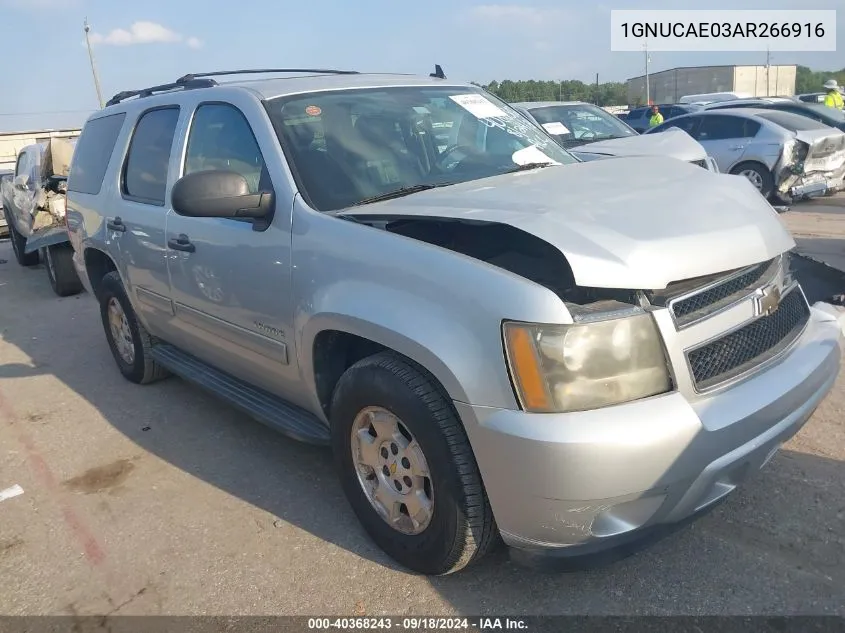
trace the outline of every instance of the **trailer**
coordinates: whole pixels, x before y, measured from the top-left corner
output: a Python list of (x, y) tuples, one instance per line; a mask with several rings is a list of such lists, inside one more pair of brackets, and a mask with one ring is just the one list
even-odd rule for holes
[(18, 154), (13, 175), (3, 179), (0, 188), (3, 211), (16, 260), (21, 266), (32, 267), (43, 261), (53, 292), (62, 297), (78, 294), (83, 288), (72, 261), (73, 250), (70, 244), (65, 221), (67, 177), (76, 139), (52, 138), (47, 141), (26, 146)]

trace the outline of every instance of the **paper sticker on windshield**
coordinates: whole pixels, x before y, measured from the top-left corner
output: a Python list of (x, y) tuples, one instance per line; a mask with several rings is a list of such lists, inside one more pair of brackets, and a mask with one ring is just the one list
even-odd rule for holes
[(462, 94), (448, 97), (453, 101), (465, 109), (477, 118), (507, 117), (506, 113), (493, 103), (480, 94)]
[(319, 116), (321, 113), (321, 108), (315, 105), (311, 105), (307, 107), (306, 106), (305, 113), (311, 116)]
[(561, 164), (549, 157), (534, 145), (533, 145), (517, 151), (512, 154), (512, 161), (517, 165), (522, 165), (534, 163), (544, 163), (557, 165)]
[(549, 123), (543, 124), (543, 128), (550, 134), (555, 135), (560, 135), (569, 134), (570, 130), (564, 126), (561, 122), (553, 122)]

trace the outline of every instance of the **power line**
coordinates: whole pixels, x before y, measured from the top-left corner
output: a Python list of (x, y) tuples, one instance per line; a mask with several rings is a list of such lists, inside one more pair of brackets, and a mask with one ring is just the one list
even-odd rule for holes
[(95, 111), (92, 109), (87, 109), (85, 110), (71, 110), (49, 111), (18, 112), (0, 112), (0, 116), (24, 116), (39, 115), (60, 114), (83, 113), (91, 113)]

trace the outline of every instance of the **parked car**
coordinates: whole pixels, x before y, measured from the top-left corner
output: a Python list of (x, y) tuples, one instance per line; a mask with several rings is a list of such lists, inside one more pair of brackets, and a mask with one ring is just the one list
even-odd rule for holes
[(803, 102), (810, 103), (823, 103), (826, 92), (816, 92), (814, 93), (807, 93), (796, 95), (797, 99)]
[[(639, 133), (645, 133), (649, 128), (649, 120), (651, 116), (651, 106), (632, 109), (626, 119), (626, 123)], [(658, 104), (659, 110), (665, 121), (699, 110), (699, 106), (687, 104)]]
[(48, 279), (54, 292), (61, 297), (78, 294), (83, 288), (72, 261), (72, 253), (65, 224), (65, 192), (67, 173), (75, 141), (62, 138), (53, 138), (46, 142), (33, 144), (25, 147), (19, 152), (13, 177), (0, 183), (0, 198), (3, 202), (2, 208), (16, 260), (22, 266), (36, 266), (43, 258)]
[(760, 98), (708, 105), (704, 108), (708, 110), (748, 107), (787, 112), (807, 117), (824, 124), (845, 131), (845, 112), (816, 103), (808, 103), (786, 98)]
[(707, 104), (745, 98), (752, 96), (748, 93), (736, 92), (715, 92), (711, 93), (701, 93), (681, 96), (678, 100), (678, 104)]
[(716, 171), (715, 161), (709, 159), (704, 148), (688, 135), (681, 132), (660, 137), (645, 137), (638, 134), (633, 128), (597, 106), (582, 102), (523, 102), (510, 104), (538, 124), (562, 146), (581, 160), (592, 160), (623, 156), (637, 156), (656, 155), (673, 157)]
[(706, 110), (674, 119), (650, 130), (648, 134), (659, 134), (677, 127), (684, 130), (704, 146), (708, 154), (714, 158), (721, 172), (746, 176), (765, 197), (776, 196), (795, 199), (819, 196), (842, 189), (845, 172), (845, 133), (797, 114), (752, 108), (735, 108), (722, 110)]
[[(119, 93), (85, 122), (68, 181), (68, 227), (80, 276), (98, 302), (106, 339), (122, 376), (143, 385), (175, 372), (295, 439), (331, 445), (343, 491), (368, 535), (399, 563), (424, 574), (449, 573), (480, 559), (501, 536), (517, 559), (528, 564), (624, 554), (636, 543), (712, 508), (799, 430), (831, 388), (840, 369), (839, 326), (834, 318), (809, 305), (788, 261), (794, 242), (770, 206), (746, 180), (720, 175), (664, 156), (578, 162), (519, 112), (475, 85), (434, 77), (280, 70), (188, 75), (171, 84)], [(432, 140), (431, 121), (449, 122), (457, 140), (439, 151)]]
[[(3, 203), (2, 194), (0, 194), (0, 237), (9, 237), (9, 227), (4, 210)], [(10, 183), (14, 176), (14, 170), (0, 170), (0, 192), (2, 192), (2, 188), (6, 182)]]

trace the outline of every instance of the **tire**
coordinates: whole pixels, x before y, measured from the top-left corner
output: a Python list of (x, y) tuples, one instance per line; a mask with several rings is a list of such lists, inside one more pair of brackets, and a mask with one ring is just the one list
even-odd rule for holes
[(13, 249), (16, 260), (20, 266), (31, 267), (39, 264), (39, 255), (38, 251), (27, 254), (25, 253), (26, 239), (18, 233), (5, 207), (4, 211), (9, 231), (9, 236)]
[[(131, 382), (138, 384), (148, 384), (167, 377), (169, 372), (153, 360), (151, 352), (156, 339), (150, 335), (139, 321), (132, 307), (118, 273), (113, 271), (103, 277), (99, 299), (102, 322), (110, 349), (122, 375)], [(124, 358), (113, 333), (110, 323), (110, 308), (121, 311), (125, 318), (125, 324), (123, 331), (127, 334), (121, 338), (125, 343), (124, 350), (131, 349), (131, 357)]]
[[(415, 365), (393, 352), (383, 352), (359, 361), (343, 374), (333, 394), (330, 412), (332, 440), (335, 463), (345, 494), (357, 517), (372, 540), (397, 562), (416, 572), (429, 575), (441, 575), (455, 572), (480, 559), (498, 542), (498, 534), (479, 470), (463, 427), (448, 396), (439, 384)], [(374, 411), (384, 420), (394, 415), (406, 432), (404, 442), (414, 439), (421, 450), (422, 462), (427, 466), (430, 500), (429, 521), (415, 533), (402, 532), (383, 518), (365, 490), (365, 482), (383, 481), (373, 468), (371, 479), (359, 474), (358, 459), (353, 458), (357, 439), (365, 430), (354, 432), (365, 411)], [(384, 446), (388, 446), (399, 460), (385, 471), (383, 465), (379, 467), (388, 480), (398, 473), (392, 482), (399, 488), (402, 473), (395, 468), (419, 464), (420, 453), (408, 451), (414, 462), (408, 462), (389, 439), (381, 448), (373, 449), (373, 456), (392, 458)], [(411, 526), (407, 505), (392, 503), (407, 528)], [(425, 485), (419, 487), (419, 493), (426, 497)], [(372, 442), (371, 446), (378, 446), (380, 434)], [(391, 487), (387, 494), (393, 496), (395, 491)]]
[(758, 189), (763, 196), (768, 200), (772, 195), (774, 191), (774, 179), (770, 171), (762, 164), (755, 162), (744, 162), (734, 167), (729, 173), (736, 175), (745, 175)]
[(78, 294), (84, 289), (73, 263), (73, 250), (70, 244), (60, 244), (44, 248), (44, 259), (49, 281), (54, 293), (60, 297), (65, 297)]

